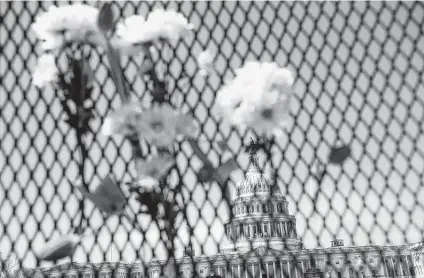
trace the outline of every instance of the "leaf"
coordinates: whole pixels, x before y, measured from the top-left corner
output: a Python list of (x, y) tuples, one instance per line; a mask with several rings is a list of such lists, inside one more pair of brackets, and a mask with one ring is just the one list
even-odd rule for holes
[(212, 180), (215, 170), (213, 167), (210, 167), (205, 165), (205, 166), (201, 168), (197, 174), (197, 177), (200, 182), (209, 182)]
[(350, 156), (351, 152), (350, 147), (348, 146), (340, 146), (342, 147), (337, 147), (332, 149), (329, 155), (329, 163), (336, 164), (340, 165), (341, 164)]
[(224, 183), (228, 179), (232, 172), (238, 169), (238, 165), (236, 159), (232, 158), (231, 158), (221, 165), (216, 169), (216, 173)]

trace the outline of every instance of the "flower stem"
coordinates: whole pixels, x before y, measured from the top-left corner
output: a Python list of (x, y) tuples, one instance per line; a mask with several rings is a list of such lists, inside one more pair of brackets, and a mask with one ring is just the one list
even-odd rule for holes
[[(80, 153), (79, 174), (81, 178), (82, 186), (84, 186), (87, 190), (87, 192), (89, 188), (85, 180), (85, 161), (87, 157), (87, 153), (84, 142), (83, 141), (83, 134), (82, 130), (78, 128), (77, 130), (76, 128), (76, 133), (78, 145), (80, 152)], [(81, 215), (80, 220), (78, 227), (81, 228), (85, 219), (84, 208), (84, 199), (80, 199), (80, 211)]]

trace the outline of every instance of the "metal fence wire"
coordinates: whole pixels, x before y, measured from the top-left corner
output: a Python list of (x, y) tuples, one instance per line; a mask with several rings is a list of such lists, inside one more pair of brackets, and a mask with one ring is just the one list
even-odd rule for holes
[[(135, 2), (115, 2), (122, 16), (137, 14), (145, 15), (156, 7), (172, 8), (184, 14), (195, 27), (193, 34), (181, 40), (173, 47), (165, 47), (155, 56), (155, 66), (168, 78), (172, 101), (193, 114), (200, 127), (199, 146), (215, 166), (232, 156), (236, 158), (240, 169), (230, 176), (232, 189), (247, 168), (249, 154), (245, 150), (253, 133), (248, 130), (242, 133), (224, 124), (216, 114), (215, 96), (217, 91), (239, 66), (248, 60), (274, 61), (291, 69), (295, 76), (294, 93), (288, 125), (283, 136), (273, 147), (273, 167), (278, 170), (278, 186), (289, 203), (288, 212), (296, 217), (297, 236), (303, 241), (303, 248), (329, 247), (334, 238), (344, 239), (345, 245), (353, 246), (409, 244), (423, 240), (424, 228), (424, 51), (424, 4), (420, 2), (235, 2)], [(36, 260), (37, 249), (53, 237), (70, 233), (80, 217), (80, 196), (73, 182), (78, 179), (79, 155), (74, 131), (66, 124), (57, 90), (39, 90), (31, 84), (31, 73), (40, 52), (37, 47), (38, 42), (30, 28), (35, 16), (53, 4), (61, 6), (70, 2), (2, 1), (0, 5), (0, 80), (0, 251), (5, 256), (14, 255), (24, 267), (48, 266), (53, 264)], [(202, 164), (187, 143), (182, 142), (177, 159), (178, 170), (171, 172), (171, 180), (183, 182), (180, 201), (187, 214), (175, 232), (175, 257), (182, 257), (184, 248), (191, 246), (196, 256), (217, 254), (225, 233), (225, 224), (231, 216), (220, 188), (216, 182), (204, 183), (198, 181), (197, 174)], [(78, 245), (72, 258), (76, 262), (97, 262), (108, 261), (135, 262), (166, 258), (166, 248), (156, 222), (148, 215), (138, 215), (139, 204), (131, 199), (129, 207), (140, 223), (142, 233), (126, 220), (117, 216), (106, 218), (89, 202), (85, 200), (84, 215), (96, 236), (86, 238)], [(99, 49), (93, 49), (88, 63), (94, 73), (94, 88), (92, 94), (96, 113), (85, 142), (88, 153), (84, 168), (85, 181), (92, 189), (108, 174), (121, 184), (131, 181), (135, 176), (129, 141), (121, 137), (103, 137), (99, 132), (102, 120), (121, 103), (108, 70), (109, 66), (104, 54)], [(148, 101), (148, 89), (137, 71), (138, 58), (127, 58), (122, 63), (133, 93), (143, 101)], [(331, 148), (348, 145), (352, 155), (340, 166), (330, 164), (319, 186), (313, 176), (318, 161), (326, 165)], [(216, 52), (216, 74), (206, 78), (196, 76), (196, 56), (206, 47)], [(264, 152), (258, 152), (260, 165), (268, 176), (273, 175)], [(215, 142), (223, 140), (229, 144), (224, 153)], [(313, 199), (318, 189), (317, 212), (313, 211)]]

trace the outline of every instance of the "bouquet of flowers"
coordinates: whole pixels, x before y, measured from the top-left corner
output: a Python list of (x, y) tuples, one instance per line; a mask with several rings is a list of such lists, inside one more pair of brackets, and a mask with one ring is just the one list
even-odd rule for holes
[[(216, 181), (225, 189), (230, 173), (238, 168), (235, 158), (229, 159), (221, 165), (214, 166), (200, 148), (198, 138), (200, 133), (195, 117), (171, 101), (172, 93), (164, 77), (160, 78), (151, 55), (165, 45), (170, 46), (184, 36), (192, 34), (195, 28), (181, 13), (171, 10), (155, 9), (146, 16), (134, 15), (124, 18), (117, 17), (112, 3), (108, 2), (99, 9), (85, 4), (76, 4), (57, 7), (52, 5), (49, 10), (37, 16), (31, 28), (41, 42), (42, 53), (33, 74), (33, 83), (41, 89), (52, 85), (58, 92), (67, 123), (75, 132), (80, 152), (80, 185), (76, 186), (81, 194), (81, 221), (75, 228), (75, 233), (48, 243), (38, 257), (43, 260), (55, 260), (71, 255), (87, 229), (82, 212), (85, 199), (91, 201), (107, 216), (117, 214), (129, 220), (135, 227), (141, 229), (135, 217), (128, 214), (128, 198), (134, 197), (151, 217), (164, 225), (160, 226), (165, 232), (169, 258), (173, 259), (173, 244), (175, 232), (175, 216), (185, 210), (184, 204), (178, 204), (176, 196), (181, 193), (182, 182), (173, 188), (168, 185), (168, 176), (173, 171), (178, 171), (176, 160), (181, 142), (186, 141), (204, 164), (197, 176), (200, 182)], [(250, 61), (235, 70), (235, 76), (216, 93), (216, 102), (223, 120), (239, 130), (252, 129), (261, 139), (254, 146), (270, 155), (275, 138), (281, 136), (289, 115), (294, 77), (291, 71), (273, 62)], [(94, 48), (100, 49), (108, 59), (110, 73), (121, 100), (121, 106), (107, 115), (102, 121), (101, 136), (124, 136), (131, 144), (137, 177), (129, 183), (115, 180), (107, 175), (93, 191), (84, 177), (84, 162), (87, 158), (86, 137), (95, 132), (90, 127), (90, 122), (96, 118), (95, 103), (92, 99), (94, 73), (87, 62), (90, 52)], [(151, 103), (147, 106), (135, 98), (134, 89), (128, 82), (121, 65), (121, 57), (140, 55), (144, 57), (138, 72), (142, 73), (151, 97)], [(215, 56), (210, 50), (204, 50), (197, 58), (199, 79), (216, 73)], [(64, 53), (67, 58), (66, 68), (61, 69), (58, 59)], [(121, 189), (120, 184), (128, 184), (130, 197)]]

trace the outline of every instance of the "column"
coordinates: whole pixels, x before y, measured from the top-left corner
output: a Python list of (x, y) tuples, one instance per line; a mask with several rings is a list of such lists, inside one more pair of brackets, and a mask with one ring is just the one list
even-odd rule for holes
[(386, 261), (386, 257), (382, 256), (382, 258), (384, 269), (384, 273), (385, 271), (384, 276), (388, 276), (388, 271)]
[(302, 271), (302, 273), (305, 273), (304, 262), (305, 261), (301, 261)]
[(241, 271), (240, 264), (238, 264), (238, 277), (242, 278), (241, 277)]
[(252, 262), (252, 275), (255, 275), (255, 264), (256, 263)]
[(288, 275), (289, 277), (287, 278), (291, 278), (291, 272), (290, 265), (290, 261), (287, 261), (288, 271)]
[(400, 276), (404, 276), (406, 274), (403, 272), (402, 263), (402, 259), (401, 261), (402, 255), (398, 255), (398, 259), (399, 271)]
[(262, 278), (262, 269), (261, 262), (260, 260), (259, 265), (260, 277)]
[(272, 277), (277, 277), (276, 267), (276, 263), (274, 260), (273, 265), (274, 276)]
[(411, 276), (409, 263), (408, 260), (408, 255), (405, 256), (405, 257), (407, 269), (407, 275), (410, 276)]
[[(391, 265), (393, 272), (395, 272), (395, 267), (393, 262), (393, 258), (390, 258)], [(393, 273), (394, 276), (396, 276), (396, 274), (397, 273)]]
[(297, 264), (298, 263), (294, 262), (295, 273), (295, 277), (297, 278), (301, 278), (298, 274)]
[(266, 265), (267, 278), (269, 278), (269, 265), (267, 262)]

